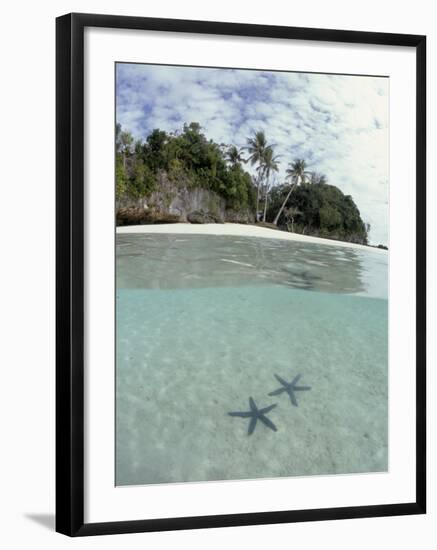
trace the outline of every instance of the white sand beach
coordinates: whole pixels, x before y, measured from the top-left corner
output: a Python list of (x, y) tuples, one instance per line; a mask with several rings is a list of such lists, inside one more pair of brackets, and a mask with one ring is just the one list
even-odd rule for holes
[(117, 233), (122, 234), (136, 233), (165, 234), (226, 235), (237, 236), (256, 237), (285, 240), (304, 242), (316, 244), (324, 244), (334, 246), (359, 249), (378, 253), (387, 254), (387, 250), (346, 242), (286, 232), (259, 226), (232, 223), (218, 224), (201, 224), (175, 223), (172, 224), (138, 225), (117, 227)]

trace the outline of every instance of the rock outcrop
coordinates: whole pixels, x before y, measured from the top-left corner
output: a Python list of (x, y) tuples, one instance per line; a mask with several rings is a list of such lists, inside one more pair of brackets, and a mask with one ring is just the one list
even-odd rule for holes
[(236, 211), (227, 207), (226, 200), (212, 191), (200, 187), (190, 186), (188, 182), (176, 183), (168, 179), (165, 172), (159, 174), (157, 189), (148, 196), (136, 199), (128, 197), (119, 198), (116, 202), (116, 219), (117, 225), (132, 225), (185, 222), (201, 224), (206, 223), (222, 223), (226, 222), (239, 223), (253, 223), (255, 219), (254, 213), (249, 210)]

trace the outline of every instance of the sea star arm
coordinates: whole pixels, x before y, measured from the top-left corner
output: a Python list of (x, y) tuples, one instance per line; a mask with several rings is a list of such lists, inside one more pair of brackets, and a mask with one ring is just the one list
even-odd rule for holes
[(274, 374), (275, 378), (279, 381), (278, 382), (284, 386), (288, 386), (288, 385), (287, 381), (279, 376), (280, 375)]
[(274, 431), (276, 432), (277, 430), (276, 426), (273, 423), (269, 418), (263, 415), (260, 415), (259, 419), (268, 427)]
[(249, 402), (250, 408), (253, 413), (257, 413), (258, 411), (258, 410), (254, 401), (252, 397), (249, 397)]
[(250, 411), (246, 411), (248, 412), (228, 412), (228, 415), (235, 417), (237, 417), (248, 418), (252, 416), (252, 412)]
[(262, 414), (266, 414), (271, 411), (271, 410), (277, 406), (277, 404), (273, 404), (269, 406), (260, 410), (259, 412)]
[(278, 389), (273, 391), (268, 394), (270, 396), (275, 396), (280, 394), (287, 390), (283, 386), (282, 388), (278, 388)]
[(289, 389), (288, 393), (291, 401), (293, 405), (297, 407), (298, 405), (296, 398), (294, 394), (293, 389)]
[[(255, 428), (257, 421), (258, 417), (254, 415), (254, 417), (253, 415), (249, 424), (248, 431), (248, 435), (251, 435), (253, 432)], [(261, 416), (260, 418), (262, 418)]]

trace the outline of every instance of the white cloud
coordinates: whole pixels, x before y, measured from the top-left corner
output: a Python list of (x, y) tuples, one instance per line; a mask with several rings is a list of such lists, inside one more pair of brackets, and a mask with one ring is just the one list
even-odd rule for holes
[(201, 68), (158, 66), (137, 64), (117, 64), (117, 120), (136, 137), (144, 139), (153, 128), (173, 131), (182, 127), (185, 122), (199, 122), (207, 136), (218, 142), (233, 143), (243, 147), (249, 135), (258, 130), (264, 130), (269, 141), (275, 144), (275, 152), (281, 156), (280, 178), (284, 176), (287, 163), (297, 158), (307, 158), (310, 169), (327, 174), (328, 181), (353, 197), (365, 221), (371, 224), (370, 240), (375, 243), (388, 243), (388, 78), (348, 76)]

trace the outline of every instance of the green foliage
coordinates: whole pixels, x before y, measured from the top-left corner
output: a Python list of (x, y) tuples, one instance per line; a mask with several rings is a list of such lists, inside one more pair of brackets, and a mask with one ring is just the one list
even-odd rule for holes
[(146, 196), (156, 189), (159, 171), (165, 171), (172, 182), (190, 187), (196, 186), (212, 190), (227, 200), (227, 206), (236, 210), (254, 208), (254, 191), (250, 175), (241, 168), (242, 156), (236, 155), (232, 164), (228, 165), (226, 156), (222, 148), (204, 135), (199, 123), (184, 124), (181, 134), (170, 134), (155, 128), (144, 142), (138, 141), (134, 143), (132, 136), (118, 125), (116, 129), (116, 190), (118, 199), (124, 195), (134, 198)]
[(289, 166), (286, 171), (286, 175), (287, 179), (292, 179), (290, 180), (295, 181), (298, 183), (305, 183), (312, 174), (306, 170), (306, 161), (303, 159), (298, 159), (293, 162), (289, 164)]
[(334, 230), (341, 226), (343, 222), (342, 216), (338, 209), (331, 204), (323, 204), (319, 211), (320, 223), (320, 228), (330, 230)]
[(247, 148), (249, 155), (248, 161), (253, 165), (258, 165), (259, 169), (263, 163), (265, 150), (267, 147), (267, 142), (265, 134), (263, 131), (257, 131), (255, 135), (247, 140)]
[(256, 194), (250, 175), (242, 169), (240, 165), (233, 165), (227, 173), (224, 182), (224, 188), (222, 191), (222, 195), (226, 199), (228, 207), (236, 210), (247, 209), (254, 210)]
[(230, 163), (232, 166), (241, 165), (241, 163), (243, 163), (247, 162), (243, 155), (242, 149), (235, 146), (236, 145), (231, 145), (228, 149), (226, 153), (226, 158)]
[[(308, 171), (304, 158), (290, 162), (286, 171), (288, 182), (269, 189), (269, 176), (279, 170), (279, 162), (263, 132), (257, 132), (247, 143), (248, 160), (243, 158), (242, 150), (232, 145), (226, 147), (207, 139), (198, 123), (184, 124), (181, 132), (169, 133), (156, 128), (143, 140), (134, 141), (131, 134), (123, 130), (120, 125), (116, 125), (116, 198), (128, 197), (136, 199), (149, 196), (157, 187), (160, 174), (166, 173), (169, 180), (181, 187), (199, 187), (213, 191), (220, 197), (225, 199), (227, 208), (239, 211), (247, 210), (258, 214), (258, 205), (261, 198), (268, 209), (263, 220), (293, 231), (367, 244), (367, 229), (351, 196), (345, 196), (337, 187), (327, 184), (325, 175)], [(244, 162), (250, 162), (257, 170), (257, 183), (243, 168)]]
[(127, 189), (128, 181), (127, 175), (122, 162), (121, 155), (117, 154), (116, 159), (116, 196), (118, 197), (122, 196), (126, 193)]
[[(322, 182), (315, 185), (303, 185), (295, 188), (287, 201), (287, 207), (282, 213), (279, 219), (279, 225), (286, 226), (289, 222), (289, 215), (291, 209), (294, 213), (294, 232), (309, 234), (367, 244), (367, 229), (351, 196), (346, 196), (336, 187)], [(268, 221), (273, 220), (287, 196), (289, 189), (289, 185), (282, 185), (272, 190), (270, 206), (267, 217)]]
[(184, 182), (187, 178), (187, 174), (183, 162), (177, 158), (173, 158), (168, 164), (169, 165), (168, 172), (168, 176), (171, 181), (175, 183)]
[(149, 195), (155, 188), (156, 181), (153, 173), (149, 167), (140, 159), (140, 160), (133, 164), (132, 172), (132, 176), (129, 183), (128, 190), (129, 195), (135, 198), (140, 198)]

